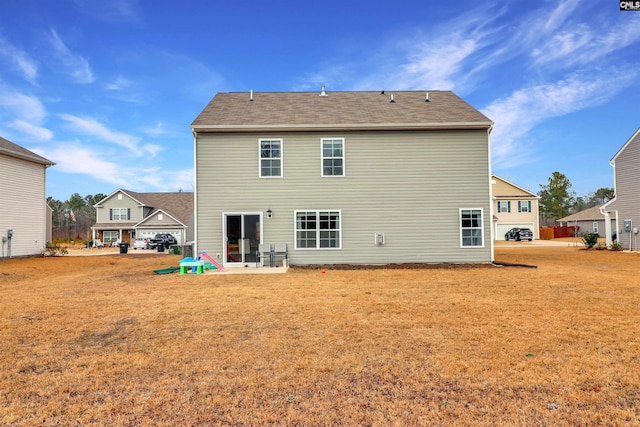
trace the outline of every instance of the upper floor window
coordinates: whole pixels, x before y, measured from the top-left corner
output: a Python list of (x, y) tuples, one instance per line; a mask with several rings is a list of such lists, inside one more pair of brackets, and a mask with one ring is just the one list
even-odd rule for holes
[(498, 201), (498, 212), (505, 213), (510, 213), (511, 211), (511, 206), (510, 201)]
[(521, 212), (531, 212), (531, 201), (519, 201), (518, 204), (518, 211)]
[(460, 209), (461, 247), (483, 247), (483, 220), (482, 209)]
[(110, 220), (117, 221), (122, 221), (129, 220), (131, 219), (130, 212), (130, 208), (111, 208), (110, 211)]
[(259, 141), (260, 147), (259, 153), (260, 157), (260, 166), (259, 177), (282, 177), (282, 139), (263, 139)]
[(322, 176), (345, 176), (344, 153), (344, 138), (335, 138), (331, 139), (327, 138), (321, 140), (322, 150)]

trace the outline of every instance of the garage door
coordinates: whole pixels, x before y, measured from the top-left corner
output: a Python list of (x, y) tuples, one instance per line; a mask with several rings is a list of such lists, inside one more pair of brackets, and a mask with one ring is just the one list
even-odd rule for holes
[[(514, 224), (496, 224), (496, 231), (495, 240), (503, 240), (506, 233), (512, 228), (528, 228), (534, 231), (532, 223), (519, 223)], [(534, 234), (535, 236), (535, 231)]]
[(138, 230), (137, 235), (138, 238), (153, 238), (157, 234), (161, 233), (163, 234), (168, 233), (173, 235), (176, 239), (178, 245), (182, 245), (182, 230), (175, 230), (171, 229), (169, 230)]

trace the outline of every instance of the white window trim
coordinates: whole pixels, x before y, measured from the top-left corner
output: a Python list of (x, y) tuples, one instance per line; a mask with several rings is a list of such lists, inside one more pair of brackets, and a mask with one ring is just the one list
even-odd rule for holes
[[(294, 219), (293, 223), (294, 235), (294, 249), (304, 251), (323, 251), (328, 250), (333, 251), (338, 250), (342, 250), (342, 239), (343, 235), (342, 226), (342, 213), (340, 209), (299, 209), (293, 211)], [(317, 221), (319, 225), (320, 219), (319, 221), (320, 212), (337, 212), (339, 215), (339, 227), (337, 230), (339, 233), (338, 243), (338, 247), (320, 247), (319, 228), (316, 229), (317, 233), (316, 240), (316, 248), (298, 248), (297, 229), (297, 214), (302, 212), (315, 212), (317, 215)]]
[[(128, 221), (127, 217), (128, 215), (128, 208), (112, 208), (112, 221), (116, 221), (120, 222), (124, 221)], [(118, 211), (118, 219), (116, 219), (116, 211)], [(124, 218), (122, 218), (123, 214), (124, 211)]]
[[(330, 178), (336, 177), (337, 178), (346, 176), (346, 145), (345, 138), (341, 137), (335, 137), (331, 138), (327, 137), (328, 138), (321, 138), (320, 145), (320, 165), (321, 177), (325, 177)], [(324, 154), (323, 145), (325, 141), (331, 141), (335, 140), (340, 140), (342, 143), (342, 175), (324, 175), (324, 166), (323, 162), (325, 158), (323, 154)]]
[(531, 213), (532, 211), (532, 204), (530, 200), (521, 200), (523, 201), (518, 201), (518, 212), (521, 213)]
[[(284, 175), (283, 142), (283, 138), (260, 138), (258, 141), (258, 152), (259, 178), (269, 179), (274, 178), (282, 178)], [(263, 141), (278, 141), (280, 144), (280, 176), (263, 176), (262, 171), (262, 160), (261, 153), (262, 151), (261, 146)]]
[(592, 228), (593, 233), (598, 234), (599, 234), (599, 225), (598, 221), (593, 221)]
[[(485, 228), (484, 213), (484, 209), (476, 207), (477, 208), (459, 208), (458, 216), (459, 224), (460, 248), (467, 249), (479, 249), (485, 247), (485, 238), (484, 234)], [(480, 211), (481, 228), (479, 228), (481, 231), (481, 238), (482, 244), (477, 246), (467, 246), (463, 244), (463, 235), (462, 230), (463, 232), (462, 221), (462, 211), (468, 211), (466, 210), (475, 211)]]

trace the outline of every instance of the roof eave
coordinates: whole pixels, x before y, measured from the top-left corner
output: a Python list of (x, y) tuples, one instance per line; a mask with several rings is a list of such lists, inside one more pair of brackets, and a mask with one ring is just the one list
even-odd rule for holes
[(8, 156), (40, 164), (48, 167), (55, 165), (55, 163), (45, 158), (40, 156), (36, 157), (36, 156), (25, 155), (9, 150), (0, 150), (0, 153), (4, 154)]
[(453, 123), (402, 123), (358, 124), (298, 124), (258, 125), (192, 125), (191, 128), (194, 133), (201, 132), (241, 132), (282, 131), (321, 131), (338, 130), (342, 131), (385, 130), (424, 130), (479, 129), (491, 129), (493, 122), (455, 122)]

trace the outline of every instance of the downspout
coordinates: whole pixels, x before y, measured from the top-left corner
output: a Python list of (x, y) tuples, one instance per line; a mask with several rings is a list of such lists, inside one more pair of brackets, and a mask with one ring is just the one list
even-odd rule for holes
[(193, 242), (192, 256), (196, 256), (198, 252), (198, 212), (197, 208), (198, 204), (198, 187), (197, 189), (198, 182), (197, 178), (198, 174), (197, 165), (197, 131), (192, 128), (192, 132), (194, 140), (193, 146), (194, 158), (194, 178), (194, 215), (193, 228), (194, 226), (193, 235)]
[(605, 228), (606, 246), (609, 247), (612, 243), (611, 221), (611, 218), (609, 212), (607, 212), (604, 208), (604, 206), (600, 206), (600, 213), (604, 216)]
[(493, 179), (492, 174), (491, 147), (491, 141), (490, 137), (492, 130), (492, 125), (488, 127), (487, 132), (488, 165), (489, 173), (489, 217), (490, 239), (490, 261), (493, 262), (495, 261), (495, 237), (493, 220), (494, 216), (494, 204), (493, 187), (492, 183)]

